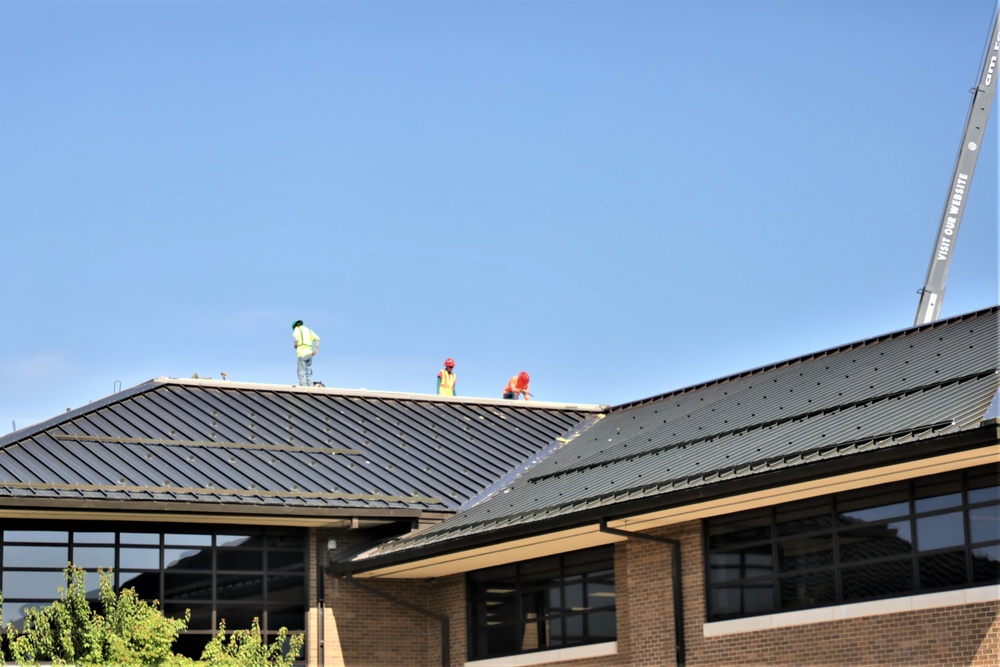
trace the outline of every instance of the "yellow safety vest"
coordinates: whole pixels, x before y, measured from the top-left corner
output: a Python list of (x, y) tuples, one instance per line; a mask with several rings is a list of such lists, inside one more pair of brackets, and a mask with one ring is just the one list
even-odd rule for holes
[(293, 339), (296, 344), (297, 357), (301, 357), (313, 354), (313, 344), (315, 340), (319, 340), (319, 337), (311, 330), (303, 325), (296, 328), (293, 332)]
[(440, 385), (438, 394), (444, 396), (454, 396), (454, 390), (457, 379), (456, 373), (448, 372), (447, 369), (443, 369), (439, 374), (440, 380)]

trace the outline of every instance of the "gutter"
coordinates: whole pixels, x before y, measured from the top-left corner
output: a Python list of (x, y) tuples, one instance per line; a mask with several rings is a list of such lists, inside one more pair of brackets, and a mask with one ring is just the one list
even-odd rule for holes
[(600, 532), (624, 537), (628, 539), (633, 538), (669, 545), (671, 549), (671, 559), (674, 625), (675, 651), (675, 664), (679, 667), (685, 667), (686, 661), (686, 648), (684, 630), (683, 599), (683, 593), (681, 577), (681, 546), (679, 541), (645, 534), (612, 528), (607, 525), (607, 518), (600, 518)]
[(351, 573), (347, 573), (345, 579), (347, 584), (400, 606), (430, 618), (440, 623), (441, 631), (441, 661), (442, 667), (450, 667), (450, 622), (447, 616), (435, 613), (411, 603), (399, 597), (388, 594), (354, 579)]

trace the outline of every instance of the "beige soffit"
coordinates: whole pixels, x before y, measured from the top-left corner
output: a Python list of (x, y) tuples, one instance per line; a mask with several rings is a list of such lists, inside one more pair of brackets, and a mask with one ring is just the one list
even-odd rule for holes
[[(1000, 462), (1000, 443), (982, 448), (795, 484), (652, 512), (612, 521), (608, 525), (622, 530), (641, 531), (797, 500), (961, 469)], [(355, 574), (356, 578), (429, 578), (445, 576), (508, 563), (621, 541), (626, 539), (601, 532), (597, 523), (550, 533), (389, 566)], [(609, 516), (615, 508), (609, 508)]]

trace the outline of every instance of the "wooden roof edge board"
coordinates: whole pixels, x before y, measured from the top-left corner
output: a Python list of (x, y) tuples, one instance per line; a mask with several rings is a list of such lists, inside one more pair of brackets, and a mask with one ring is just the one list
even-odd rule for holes
[(98, 436), (71, 434), (50, 434), (54, 439), (72, 441), (165, 446), (204, 447), (298, 452), (332, 454), (345, 454), (358, 455), (364, 453), (360, 450), (354, 449), (331, 448), (322, 446), (299, 446), (256, 443), (246, 443), (215, 441), (195, 441), (115, 436)]
[(321, 395), (381, 399), (423, 401), (447, 404), (452, 403), (472, 405), (487, 405), (511, 407), (526, 409), (541, 409), (548, 410), (557, 409), (590, 412), (601, 412), (607, 409), (607, 405), (562, 402), (538, 401), (513, 401), (502, 399), (471, 397), (446, 397), (430, 394), (324, 387), (303, 387), (296, 385), (283, 385), (240, 382), (225, 380), (173, 378), (162, 376), (150, 381), (158, 385), (187, 386), (282, 392), (310, 395)]
[(83, 521), (98, 520), (160, 522), (170, 523), (276, 525), (320, 527), (348, 527), (354, 521), (390, 523), (400, 521), (414, 521), (429, 516), (438, 520), (440, 512), (406, 508), (381, 509), (330, 507), (304, 507), (291, 514), (283, 506), (263, 505), (249, 505), (229, 506), (220, 511), (219, 507), (193, 503), (175, 503), (167, 507), (163, 502), (82, 499), (70, 501), (43, 498), (35, 499), (0, 498), (0, 519), (12, 519), (23, 518), (28, 508), (34, 520), (70, 520)]

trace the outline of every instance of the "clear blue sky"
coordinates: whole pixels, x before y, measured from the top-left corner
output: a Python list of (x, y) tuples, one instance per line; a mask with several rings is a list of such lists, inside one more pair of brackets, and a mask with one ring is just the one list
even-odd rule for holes
[[(430, 393), (443, 358), (456, 358), (459, 395), (497, 397), (510, 374), (527, 369), (539, 400), (618, 404), (912, 325), (995, 5), (991, 0), (840, 2), (0, 2), (0, 218), (3, 234), (0, 358), (0, 434), (29, 425), (155, 377), (228, 376), (231, 381), (295, 384), (291, 323), (301, 317), (323, 337), (315, 375), (329, 386)], [(993, 109), (951, 269), (942, 317), (997, 304), (997, 108)]]

